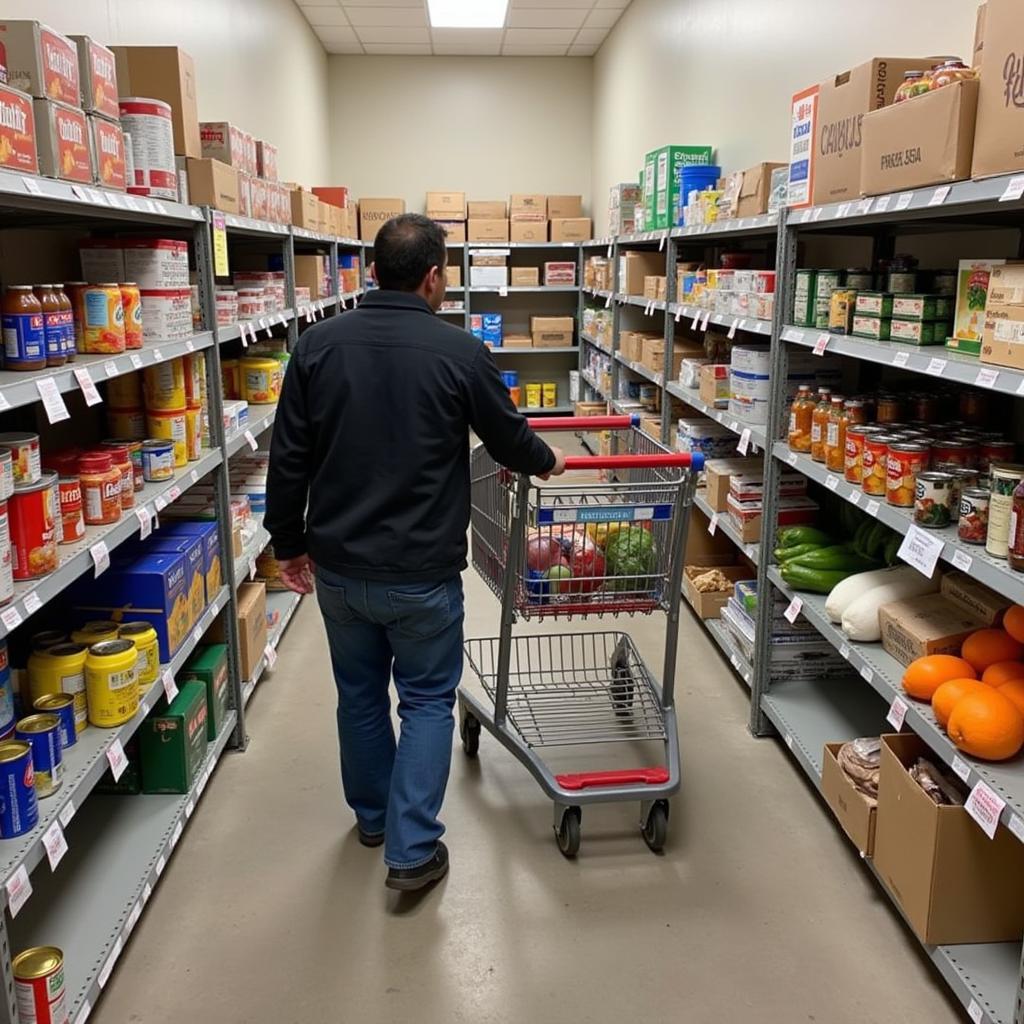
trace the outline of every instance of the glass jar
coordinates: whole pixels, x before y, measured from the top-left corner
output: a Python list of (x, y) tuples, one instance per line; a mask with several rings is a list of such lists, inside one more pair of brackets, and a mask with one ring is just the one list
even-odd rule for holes
[(107, 525), (119, 522), (122, 511), (121, 499), (122, 491), (122, 482), (121, 471), (114, 465), (111, 455), (104, 451), (94, 451), (83, 455), (79, 463), (84, 517), (86, 525)]
[(1024, 480), (1015, 487), (1012, 497), (1012, 506), (1008, 539), (1008, 559), (1010, 568), (1018, 572), (1024, 572)]
[(44, 284), (34, 286), (34, 293), (42, 308), (45, 348), (47, 365), (52, 367), (64, 365), (66, 358), (64, 339), (63, 311), (53, 285)]
[(825, 447), (827, 424), (830, 411), (830, 404), (831, 389), (826, 387), (820, 387), (818, 391), (818, 401), (812, 414), (811, 437), (811, 456), (814, 461), (825, 462)]
[(905, 72), (903, 83), (897, 88), (894, 98), (894, 103), (899, 104), (929, 89), (923, 71), (914, 70)]
[(835, 472), (844, 472), (845, 446), (844, 397), (840, 395), (832, 395), (830, 401), (830, 405), (828, 417), (825, 427), (826, 431), (825, 450), (825, 463), (827, 468)]
[(811, 453), (811, 443), (812, 419), (815, 407), (815, 402), (809, 385), (800, 385), (791, 405), (790, 412), (788, 436), (787, 440), (791, 450), (804, 453)]
[(933, 68), (929, 82), (929, 87), (932, 91), (959, 81), (977, 78), (977, 72), (958, 59), (953, 59)]
[(2, 305), (2, 325), (4, 348), (3, 368), (10, 370), (38, 370), (46, 367), (46, 353), (42, 306), (34, 294), (31, 285), (9, 285), (5, 292)]
[(64, 284), (56, 284), (54, 289), (60, 304), (63, 332), (63, 349), (67, 362), (74, 361), (76, 353), (76, 333), (73, 306)]

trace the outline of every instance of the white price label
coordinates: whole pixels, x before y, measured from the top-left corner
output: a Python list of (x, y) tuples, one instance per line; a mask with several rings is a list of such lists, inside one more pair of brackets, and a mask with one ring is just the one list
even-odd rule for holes
[(162, 684), (167, 701), (170, 703), (177, 697), (179, 690), (177, 686), (174, 674), (170, 668), (165, 668), (162, 674)]
[(82, 1005), (74, 1020), (74, 1024), (86, 1024), (91, 1014), (91, 1004), (87, 999)]
[(852, 208), (852, 203), (848, 202), (839, 205), (836, 216), (841, 219), (849, 216)]
[(257, 564), (255, 558), (250, 558), (249, 563), (249, 579), (254, 580), (256, 576), (257, 570)]
[(129, 763), (122, 744), (120, 738), (115, 738), (106, 752), (106, 756), (115, 782), (117, 782), (128, 766)]
[(31, 591), (25, 597), (23, 603), (26, 614), (29, 615), (35, 614), (42, 606), (42, 600), (37, 591)]
[(734, 433), (739, 433), (740, 429), (737, 421), (734, 420), (729, 423), (729, 429)]
[(264, 654), (265, 656), (268, 669), (272, 670), (275, 666), (278, 658), (277, 652), (275, 647), (268, 643), (265, 648)]
[(709, 522), (708, 531), (710, 535), (714, 536), (717, 530), (719, 521), (720, 513), (715, 512), (712, 516)]
[(166, 866), (166, 856), (161, 854), (155, 866), (156, 875), (159, 878), (162, 874)]
[(99, 541), (90, 548), (90, 554), (94, 563), (94, 577), (97, 577), (110, 567), (110, 555), (109, 550), (105, 541)]
[(1024, 820), (1016, 814), (1010, 814), (1007, 826), (1012, 834), (1020, 841), (1024, 842)]
[(16, 606), (11, 606), (4, 610), (0, 615), (0, 619), (9, 633), (17, 628), (22, 622), (22, 617)]
[(106, 961), (97, 978), (98, 983), (101, 989), (104, 988), (123, 949), (123, 941), (120, 935), (114, 943), (110, 953)]
[(135, 370), (139, 370), (143, 368), (143, 361), (141, 356), (136, 353), (132, 353), (129, 358), (132, 366)]
[(126, 940), (130, 936), (142, 913), (142, 903), (140, 899), (135, 904), (127, 919), (123, 933)]
[(942, 205), (950, 193), (952, 185), (944, 185), (935, 189), (928, 202), (928, 206), (931, 207)]
[(691, 325), (691, 330), (697, 330), (700, 320), (700, 310), (698, 309), (695, 313)]
[(935, 376), (941, 376), (944, 372), (948, 362), (945, 359), (935, 358), (931, 358), (925, 370), (927, 374)]
[(104, 362), (104, 369), (105, 375), (109, 378), (119, 375), (119, 369), (117, 363), (113, 360), (108, 360)]
[(787, 456), (787, 462), (792, 466), (796, 466), (798, 462), (799, 457), (798, 452), (790, 451)]
[(175, 502), (181, 495), (181, 491), (180, 486), (174, 484), (167, 493), (170, 502)]
[(998, 380), (999, 370), (992, 368), (984, 368), (979, 370), (975, 382), (976, 386), (988, 388), (993, 388)]
[(871, 212), (872, 206), (874, 201), (873, 198), (867, 198), (860, 201), (858, 205), (858, 211), (861, 215), (865, 215)]
[(984, 1017), (984, 1013), (981, 1007), (973, 997), (969, 1003), (967, 1011), (970, 1018), (973, 1024), (982, 1024)]
[(1024, 380), (1022, 380), (1016, 390), (1017, 395), (1024, 395)]
[(192, 640), (194, 645), (197, 645), (201, 643), (203, 636), (203, 630), (200, 626), (196, 626), (192, 634)]
[(183, 820), (179, 818), (177, 821), (171, 836), (168, 849), (173, 850), (176, 846), (182, 834), (184, 826)]
[(951, 765), (953, 771), (962, 781), (967, 782), (971, 773), (970, 764), (958, 755), (954, 755)]
[(839, 653), (841, 657), (845, 660), (849, 660), (850, 650), (848, 644), (842, 643), (839, 649)]
[(866, 664), (861, 666), (859, 673), (864, 680), (870, 684), (873, 681), (874, 675), (873, 669)]
[(159, 349), (154, 349), (153, 354), (154, 362), (163, 362), (163, 355)]
[(882, 213), (888, 210), (891, 198), (891, 195), (884, 195), (876, 198), (874, 207), (875, 213)]
[(12, 918), (16, 916), (33, 892), (26, 866), (22, 864), (15, 871), (7, 881), (5, 886), (7, 894), (8, 905)]
[(508, 297), (508, 286), (500, 286), (498, 290), (499, 297)]
[(705, 311), (700, 329), (703, 331), (707, 331), (710, 321), (711, 315), (710, 311)]
[(1018, 201), (1024, 194), (1024, 175), (1019, 175), (1011, 178), (999, 200), (1001, 202)]
[(140, 527), (140, 539), (144, 540), (151, 535), (153, 527), (152, 514), (147, 506), (141, 506), (134, 511)]
[(34, 178), (27, 176), (23, 176), (22, 180), (25, 187), (28, 192), (35, 195), (42, 195), (44, 194), (38, 182)]
[(792, 736), (788, 733), (786, 733), (783, 738), (786, 745), (788, 749), (792, 750), (794, 743)]
[(825, 484), (826, 489), (834, 492), (837, 489), (839, 481), (836, 475), (830, 474), (826, 477)]
[(606, 297), (605, 306), (606, 309), (611, 307), (612, 303), (612, 293), (608, 293)]
[(749, 449), (751, 441), (751, 432), (750, 428), (744, 428), (740, 434), (740, 438), (737, 447), (738, 450), (741, 454), (746, 455)]
[(916, 569), (929, 579), (933, 577), (937, 563), (941, 555), (943, 542), (941, 538), (913, 524), (909, 526), (908, 531), (898, 551), (898, 557)]
[(51, 870), (55, 870), (58, 865), (68, 850), (68, 845), (59, 820), (54, 820), (43, 834), (42, 839)]
[(886, 717), (887, 722), (898, 732), (902, 729), (909, 708), (906, 702), (901, 697), (895, 696), (892, 702)]
[(819, 206), (813, 209), (810, 219), (814, 222), (820, 220), (822, 216), (824, 211), (824, 207)]
[(852, 505), (858, 506), (862, 496), (862, 492), (856, 490), (852, 490), (847, 493), (847, 499)]
[(879, 502), (871, 500), (866, 503), (865, 510), (870, 517), (876, 517), (880, 508)]
[(198, 470), (194, 469), (190, 471), (190, 481), (193, 485), (198, 482), (199, 478)]
[(10, 403), (5, 394), (0, 390), (0, 411), (4, 411), (11, 408)]
[(58, 815), (58, 820), (63, 827), (67, 828), (70, 822), (73, 818), (76, 810), (73, 800), (69, 800), (60, 811)]
[(791, 624), (795, 623), (802, 609), (802, 599), (796, 596), (794, 596), (787, 607), (784, 612), (784, 616)]
[(154, 500), (154, 505), (158, 513), (159, 512), (166, 508), (169, 503), (168, 499), (162, 495), (158, 495)]
[(827, 348), (830, 338), (830, 334), (822, 332), (818, 336), (812, 350), (815, 356), (823, 356)]
[(70, 415), (62, 396), (53, 377), (47, 377), (37, 381), (36, 386), (43, 403), (48, 420), (52, 424), (69, 419)]
[(683, 307), (680, 306), (676, 308), (674, 319), (675, 323), (679, 323), (683, 315)]
[(897, 197), (895, 208), (898, 211), (903, 211), (909, 208), (914, 198), (914, 192), (904, 192)]
[(666, 241), (666, 236), (662, 235), (659, 242), (659, 252), (663, 251), (665, 247)]
[(185, 347), (187, 352), (192, 353), (195, 351), (195, 343), (190, 339), (185, 341)]
[(730, 326), (727, 336), (730, 339), (735, 339), (738, 327), (738, 319), (734, 318)]
[(244, 439), (248, 444), (252, 451), (256, 451), (258, 447), (258, 443), (256, 438), (253, 434), (251, 430), (246, 430), (244, 434)]
[(967, 812), (977, 823), (989, 838), (993, 839), (998, 826), (1000, 817), (1006, 805), (1005, 801), (1000, 797), (985, 783), (979, 780), (973, 787), (964, 807)]
[(905, 367), (909, 364), (910, 353), (903, 351), (896, 353), (891, 364), (896, 367)]
[(248, 334), (248, 329), (246, 324), (243, 323), (239, 325), (239, 335), (243, 348), (247, 348), (249, 343)]
[(962, 550), (956, 550), (953, 555), (952, 564), (957, 568), (965, 572), (970, 572), (974, 560)]
[(195, 804), (193, 799), (189, 799), (185, 807), (185, 816), (186, 820), (190, 818), (194, 811)]
[(88, 366), (76, 367), (73, 372), (79, 384), (85, 398), (87, 406), (92, 406), (102, 403), (102, 398), (89, 372)]

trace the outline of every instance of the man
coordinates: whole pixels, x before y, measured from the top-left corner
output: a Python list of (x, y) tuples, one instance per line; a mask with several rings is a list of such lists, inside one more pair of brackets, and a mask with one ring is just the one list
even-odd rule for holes
[[(490, 353), (480, 341), (436, 316), (445, 295), (446, 240), (442, 229), (423, 216), (405, 214), (386, 223), (376, 236), (374, 274), (381, 289), (368, 293), (358, 309), (310, 328), (296, 346), (286, 375), (273, 433), (265, 520), (285, 584), (301, 594), (317, 591), (329, 642), (338, 695), (338, 722), (343, 786), (364, 846), (384, 846), (388, 888), (413, 891), (444, 877), (449, 866), (438, 817), (450, 768), (455, 693), (462, 673), (463, 595), (460, 574), (465, 568), (470, 505), (469, 430), (474, 430), (496, 460), (514, 471), (544, 476), (564, 471), (564, 456), (538, 438), (515, 408)], [(402, 731), (396, 747), (390, 715), (389, 681), (394, 673)]]

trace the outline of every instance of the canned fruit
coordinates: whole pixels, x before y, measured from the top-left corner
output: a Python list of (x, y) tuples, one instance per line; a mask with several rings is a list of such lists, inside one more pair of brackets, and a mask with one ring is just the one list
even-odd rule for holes
[(916, 489), (916, 476), (926, 470), (929, 464), (929, 448), (923, 444), (898, 442), (888, 446), (886, 466), (887, 485), (886, 490), (886, 499), (889, 504), (900, 507), (913, 507)]
[(132, 640), (118, 638), (94, 644), (89, 650), (85, 666), (88, 715), (91, 724), (104, 728), (112, 728), (127, 722), (137, 713), (139, 703), (138, 666), (138, 652)]
[(890, 434), (881, 433), (865, 436), (862, 458), (862, 490), (867, 494), (877, 497), (882, 497), (886, 495), (888, 447), (890, 443), (897, 443), (898, 437)]
[(1018, 484), (1024, 479), (1024, 466), (1007, 463), (997, 463), (990, 466), (990, 497), (988, 513), (988, 528), (986, 538), (986, 552), (994, 557), (1006, 559), (1008, 556), (1011, 521), (1013, 509), (1013, 493)]
[(118, 410), (141, 410), (144, 406), (144, 401), (141, 375), (136, 372), (115, 377), (109, 380), (106, 385), (106, 399), (109, 409)]
[(11, 450), (13, 481), (15, 485), (38, 482), (41, 474), (40, 442), (38, 433), (0, 433), (0, 445)]
[(18, 484), (10, 501), (11, 545), (14, 580), (25, 580), (45, 575), (55, 570), (59, 562), (57, 546), (59, 506), (57, 475), (47, 472), (38, 482)]
[(143, 439), (146, 435), (146, 417), (143, 408), (121, 410), (107, 410), (107, 425), (111, 433), (119, 437), (138, 439)]
[(83, 293), (84, 309), (84, 320), (80, 350), (84, 353), (101, 354), (113, 354), (125, 352), (125, 337), (124, 310), (120, 289), (117, 283), (86, 286)]

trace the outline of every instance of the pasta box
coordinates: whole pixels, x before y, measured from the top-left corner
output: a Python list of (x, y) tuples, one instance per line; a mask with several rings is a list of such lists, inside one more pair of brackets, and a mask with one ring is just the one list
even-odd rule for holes
[(1, 78), (13, 87), (35, 97), (42, 97), (79, 107), (81, 103), (78, 54), (75, 43), (68, 37), (37, 21), (25, 20), (0, 21), (0, 64)]
[(229, 702), (227, 647), (223, 643), (201, 647), (192, 655), (179, 676), (179, 681), (189, 681), (194, 680), (203, 682), (206, 688), (207, 714), (207, 739), (212, 742), (219, 733), (225, 718)]
[(206, 687), (202, 681), (190, 681), (183, 684), (173, 702), (161, 713), (153, 713), (145, 721), (140, 729), (140, 738), (143, 792), (148, 794), (161, 793), (185, 794), (188, 790), (207, 753), (207, 722)]
[(203, 570), (205, 578), (205, 600), (207, 605), (213, 602), (225, 579), (221, 555), (220, 540), (216, 522), (183, 520), (171, 522), (166, 522), (159, 532), (163, 536), (192, 536), (201, 537), (203, 544)]
[(32, 98), (21, 91), (5, 85), (0, 85), (0, 167), (26, 173), (38, 173), (39, 168), (37, 156), (35, 120)]
[(91, 185), (94, 180), (88, 121), (84, 112), (78, 108), (55, 101), (37, 98), (33, 101), (36, 129), (36, 141), (40, 173), (46, 176)]

